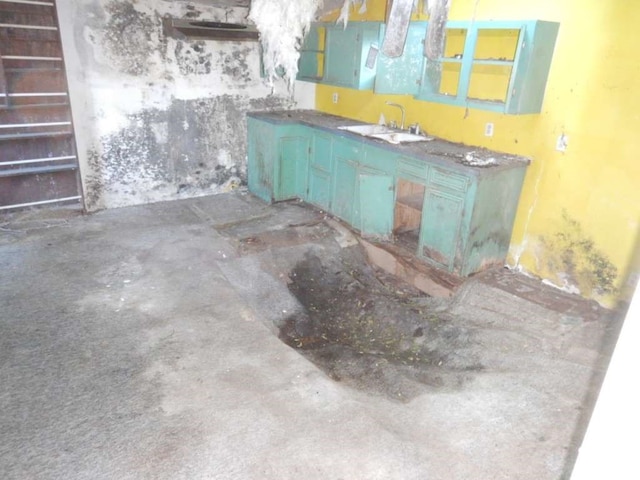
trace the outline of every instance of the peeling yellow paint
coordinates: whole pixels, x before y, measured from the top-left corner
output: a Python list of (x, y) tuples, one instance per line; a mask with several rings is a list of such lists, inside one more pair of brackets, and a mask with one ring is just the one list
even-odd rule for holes
[[(533, 159), (525, 180), (514, 228), (508, 263), (528, 272), (556, 282), (563, 271), (550, 258), (563, 254), (552, 250), (565, 248), (561, 242), (551, 242), (563, 221), (563, 212), (580, 226), (581, 235), (593, 241), (593, 246), (618, 272), (610, 292), (602, 292), (603, 285), (581, 285), (582, 295), (594, 298), (611, 307), (620, 299), (629, 299), (640, 270), (640, 256), (637, 251), (640, 210), (640, 163), (637, 159), (637, 136), (640, 129), (640, 56), (637, 52), (637, 27), (640, 23), (640, 2), (603, 2), (599, 0), (539, 0), (535, 2), (513, 2), (509, 0), (454, 0), (448, 17), (453, 20), (502, 20), (539, 19), (560, 22), (560, 29), (550, 73), (542, 113), (533, 115), (512, 116), (415, 100), (411, 96), (381, 95), (321, 85), (316, 89), (316, 105), (319, 110), (369, 122), (377, 122), (382, 112), (388, 120), (397, 120), (395, 111), (384, 105), (388, 99), (406, 106), (407, 124), (417, 122), (429, 133), (449, 140), (527, 156)], [(386, 0), (369, 0), (367, 14), (353, 14), (351, 20), (384, 21)], [(570, 139), (565, 153), (555, 151), (556, 139), (563, 133)], [(494, 137), (484, 137), (484, 127), (487, 122), (494, 123)], [(578, 264), (588, 261), (586, 252), (574, 252)], [(331, 98), (334, 92), (339, 93), (340, 103), (333, 104)]]

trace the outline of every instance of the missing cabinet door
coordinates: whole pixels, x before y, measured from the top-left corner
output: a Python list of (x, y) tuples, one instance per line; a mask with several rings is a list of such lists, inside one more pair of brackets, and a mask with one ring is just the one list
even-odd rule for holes
[(425, 186), (421, 184), (400, 178), (397, 182), (396, 189), (396, 198), (394, 214), (394, 234), (397, 243), (411, 250), (417, 250), (418, 246), (425, 190)]

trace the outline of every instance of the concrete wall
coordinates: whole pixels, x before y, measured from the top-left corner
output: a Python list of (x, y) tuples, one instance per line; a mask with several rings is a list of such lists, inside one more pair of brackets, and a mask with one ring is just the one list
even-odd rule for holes
[[(608, 306), (630, 298), (640, 272), (639, 234), (640, 224), (640, 164), (637, 160), (637, 133), (640, 128), (640, 94), (637, 87), (640, 58), (636, 51), (637, 26), (640, 21), (640, 2), (603, 2), (599, 0), (540, 0), (533, 2), (515, 2), (511, 0), (456, 0), (451, 3), (450, 20), (497, 20), (540, 19), (560, 22), (560, 28), (541, 114), (531, 115), (507, 115), (416, 100), (409, 96), (375, 95), (369, 91), (361, 92), (327, 86), (318, 86), (316, 102), (319, 110), (376, 123), (382, 111), (391, 120), (397, 113), (384, 104), (387, 99), (406, 105), (408, 123), (417, 122), (429, 133), (450, 140), (530, 157), (532, 161), (525, 182), (511, 242), (509, 265), (540, 277), (557, 286), (599, 301)], [(352, 20), (384, 21), (386, 0), (369, 0), (366, 15), (353, 14)], [(561, 133), (569, 137), (566, 152), (556, 151), (556, 142)], [(484, 136), (486, 122), (494, 124), (494, 137)], [(339, 104), (332, 104), (333, 92), (339, 93)], [(415, 15), (414, 19), (429, 20), (426, 15)]]
[[(270, 88), (260, 77), (259, 43), (255, 42), (236, 42), (205, 40), (180, 40), (165, 37), (162, 28), (163, 15), (226, 21), (243, 21), (248, 12), (247, 8), (206, 6), (199, 2), (156, 0), (58, 0), (58, 10), (76, 133), (81, 173), (87, 208), (93, 210), (194, 196), (228, 190), (246, 179), (246, 111), (295, 107), (296, 103), (282, 83)], [(302, 85), (299, 90), (309, 101), (306, 105), (313, 106), (313, 89)]]

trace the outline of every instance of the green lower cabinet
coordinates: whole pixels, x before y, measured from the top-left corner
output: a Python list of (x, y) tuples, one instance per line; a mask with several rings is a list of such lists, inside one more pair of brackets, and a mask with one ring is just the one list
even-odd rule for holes
[(450, 272), (454, 271), (457, 251), (459, 246), (464, 203), (464, 198), (449, 192), (441, 191), (427, 187), (423, 206), (419, 248), (419, 255), (426, 257), (434, 263)]
[(394, 213), (394, 177), (383, 172), (364, 167), (359, 169), (357, 179), (357, 195), (356, 210), (354, 214), (354, 225), (358, 226), (363, 236), (382, 238), (390, 238), (393, 229)]
[(250, 191), (263, 200), (270, 203), (274, 201), (284, 200), (298, 197), (307, 190), (307, 185), (310, 144), (309, 132), (306, 127), (287, 124), (273, 124), (248, 117), (248, 182)]
[(277, 163), (278, 177), (277, 188), (275, 192), (275, 200), (284, 200), (296, 198), (305, 198), (307, 189), (309, 162), (310, 139), (301, 132), (290, 132), (298, 134), (284, 136), (278, 139), (278, 156), (279, 162)]
[(388, 240), (394, 237), (400, 246), (408, 248), (423, 260), (439, 268), (463, 277), (496, 265), (504, 264), (526, 169), (526, 163), (490, 168), (466, 167), (427, 155), (421, 156), (395, 151), (387, 146), (376, 144), (318, 127), (265, 121), (248, 116), (248, 176), (250, 192), (267, 202), (296, 198), (300, 198), (338, 217), (359, 231), (362, 236)]

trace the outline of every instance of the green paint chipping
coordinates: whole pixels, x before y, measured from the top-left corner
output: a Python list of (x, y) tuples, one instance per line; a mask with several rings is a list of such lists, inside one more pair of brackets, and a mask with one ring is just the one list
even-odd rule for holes
[(569, 216), (567, 212), (563, 209), (561, 229), (551, 237), (544, 237), (543, 240), (548, 258), (547, 263), (548, 268), (562, 278), (576, 285), (584, 295), (590, 293), (601, 295), (615, 293), (617, 289), (614, 285), (618, 277), (618, 270), (602, 251), (598, 249), (592, 238), (585, 234), (579, 222)]

